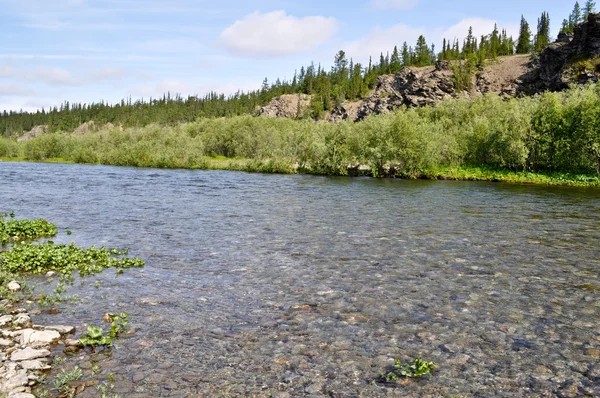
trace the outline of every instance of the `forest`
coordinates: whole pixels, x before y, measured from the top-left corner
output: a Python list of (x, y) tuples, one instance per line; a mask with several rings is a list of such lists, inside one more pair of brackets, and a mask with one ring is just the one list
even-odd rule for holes
[[(457, 90), (468, 89), (471, 74), (491, 59), (501, 56), (539, 52), (550, 43), (550, 16), (544, 11), (539, 18), (534, 33), (526, 20), (521, 18), (519, 37), (515, 39), (496, 27), (487, 35), (475, 38), (471, 28), (462, 44), (457, 39), (444, 39), (441, 51), (437, 52), (434, 45), (429, 45), (424, 36), (420, 36), (414, 46), (405, 42), (385, 54), (381, 53), (378, 60), (371, 59), (366, 66), (347, 58), (345, 51), (340, 51), (335, 55), (332, 67), (328, 70), (320, 64), (304, 66), (295, 72), (291, 81), (277, 79), (271, 84), (266, 77), (260, 89), (248, 92), (238, 92), (229, 96), (214, 92), (201, 96), (182, 97), (178, 94), (165, 93), (163, 97), (134, 100), (129, 98), (112, 105), (103, 101), (96, 103), (64, 103), (58, 106), (33, 112), (15, 111), (3, 111), (0, 115), (0, 135), (6, 137), (17, 137), (39, 125), (47, 125), (50, 132), (69, 132), (86, 122), (93, 120), (96, 125), (102, 126), (108, 123), (124, 127), (141, 127), (153, 124), (169, 126), (193, 122), (200, 118), (228, 117), (255, 114), (257, 107), (265, 105), (272, 99), (283, 94), (312, 94), (309, 117), (317, 119), (337, 104), (346, 101), (354, 101), (365, 97), (376, 86), (378, 76), (399, 72), (403, 67), (432, 65), (441, 60), (457, 60), (455, 86)], [(562, 31), (568, 33), (590, 13), (595, 10), (595, 2), (588, 0), (582, 8), (577, 1), (571, 14), (563, 23)]]

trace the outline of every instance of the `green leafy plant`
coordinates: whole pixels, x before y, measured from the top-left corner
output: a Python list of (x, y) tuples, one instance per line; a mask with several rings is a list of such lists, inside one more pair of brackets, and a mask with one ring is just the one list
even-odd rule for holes
[(90, 324), (87, 329), (87, 333), (78, 340), (85, 346), (89, 346), (93, 348), (96, 346), (111, 346), (114, 339), (127, 330), (128, 323), (127, 319), (131, 315), (127, 313), (114, 314), (106, 314), (108, 321), (111, 322), (109, 333), (105, 335), (102, 328)]
[(388, 372), (381, 375), (381, 378), (390, 383), (397, 382), (401, 377), (410, 378), (416, 378), (431, 374), (435, 367), (434, 363), (425, 361), (418, 357), (416, 357), (412, 363), (402, 363), (400, 359), (396, 359), (391, 371)]
[(89, 325), (86, 334), (79, 339), (79, 342), (85, 346), (89, 346), (94, 347), (98, 345), (103, 346), (108, 346), (112, 345), (112, 339), (110, 335), (105, 335), (103, 329), (99, 327), (93, 325)]
[(75, 271), (79, 272), (81, 276), (96, 274), (107, 268), (125, 269), (135, 267), (143, 267), (144, 261), (138, 258), (121, 257), (127, 252), (115, 249), (107, 249), (103, 247), (97, 248), (93, 246), (87, 249), (80, 248), (72, 244), (56, 244), (50, 241), (42, 244), (24, 243), (14, 243), (10, 250), (0, 253), (0, 261), (5, 271), (16, 273), (25, 273), (40, 274), (50, 271), (54, 271), (64, 274), (70, 274)]
[(44, 219), (26, 220), (16, 220), (14, 213), (2, 213), (0, 216), (0, 242), (3, 246), (10, 242), (16, 242), (45, 237), (54, 237), (58, 232), (56, 225), (50, 223)]

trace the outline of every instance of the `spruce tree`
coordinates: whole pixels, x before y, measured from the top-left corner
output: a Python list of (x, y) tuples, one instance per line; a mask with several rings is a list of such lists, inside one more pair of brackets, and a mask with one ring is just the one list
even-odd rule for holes
[(573, 27), (583, 21), (583, 16), (582, 14), (580, 5), (578, 1), (576, 1), (572, 14), (572, 19)]
[(411, 62), (409, 48), (406, 41), (403, 43), (402, 52), (402, 63), (404, 67), (406, 67), (411, 66)]
[(417, 41), (415, 52), (416, 50), (416, 66), (426, 66), (431, 64), (430, 51), (425, 38), (422, 34)]
[(520, 28), (519, 36), (517, 44), (517, 54), (527, 54), (531, 52), (531, 33), (528, 22), (525, 20), (524, 16), (522, 16)]
[(537, 35), (536, 33), (534, 47), (535, 51), (540, 51), (546, 47), (547, 47), (550, 42), (550, 19), (548, 13), (544, 12), (538, 20)]
[(584, 19), (587, 20), (588, 15), (595, 12), (596, 3), (594, 1), (588, 0), (587, 0), (584, 6)]
[(390, 71), (391, 73), (395, 73), (399, 72), (402, 66), (401, 64), (400, 55), (397, 46), (395, 46), (391, 57), (390, 64)]

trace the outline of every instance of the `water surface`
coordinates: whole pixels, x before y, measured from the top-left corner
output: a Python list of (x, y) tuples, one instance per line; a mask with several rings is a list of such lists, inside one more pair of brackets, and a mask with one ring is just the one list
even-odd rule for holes
[[(112, 269), (71, 289), (85, 298), (82, 304), (62, 307), (61, 315), (40, 315), (34, 321), (79, 325), (100, 323), (104, 312), (129, 312), (136, 334), (120, 339), (111, 352), (93, 357), (102, 367), (101, 379), (111, 372), (116, 375), (114, 392), (126, 397), (265, 396), (324, 396), (345, 397), (410, 396), (600, 396), (600, 190), (463, 182), (412, 181), (248, 174), (236, 172), (141, 169), (78, 165), (0, 163), (0, 211), (12, 211), (24, 218), (43, 217), (74, 233), (70, 237), (63, 233), (54, 241), (124, 247), (146, 260), (146, 267), (117, 277)], [(432, 377), (393, 386), (372, 383), (394, 357), (409, 359), (419, 355), (439, 366)], [(91, 368), (90, 354), (80, 354), (71, 359), (87, 369)], [(98, 392), (87, 390), (83, 395), (94, 396)]]

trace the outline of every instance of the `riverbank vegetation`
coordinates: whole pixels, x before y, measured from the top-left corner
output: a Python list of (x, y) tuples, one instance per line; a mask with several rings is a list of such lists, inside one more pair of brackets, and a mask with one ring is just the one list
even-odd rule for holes
[(475, 99), (452, 99), (434, 106), (417, 109), (401, 109), (390, 114), (371, 117), (359, 123), (343, 122), (337, 124), (307, 120), (272, 119), (243, 116), (228, 118), (206, 118), (172, 127), (152, 125), (141, 128), (113, 129), (79, 135), (51, 133), (20, 143), (7, 139), (0, 139), (0, 156), (6, 159), (41, 161), (58, 158), (68, 162), (143, 167), (221, 169), (287, 173), (298, 172), (331, 175), (363, 175), (411, 178), (437, 178), (531, 182), (582, 185), (600, 185), (600, 85), (571, 88), (563, 93), (546, 93), (532, 97), (506, 100), (494, 95), (488, 95)]
[[(98, 126), (144, 127), (153, 124), (172, 126), (193, 122), (198, 118), (227, 117), (255, 114), (258, 107), (265, 106), (274, 98), (286, 94), (311, 95), (310, 111), (307, 115), (317, 119), (343, 101), (354, 101), (365, 98), (376, 85), (379, 76), (397, 73), (406, 67), (418, 67), (432, 65), (439, 61), (451, 61), (456, 77), (454, 85), (457, 90), (470, 89), (473, 74), (484, 66), (487, 61), (499, 57), (540, 51), (550, 43), (550, 16), (544, 11), (533, 30), (525, 19), (521, 18), (519, 36), (515, 39), (507, 34), (507, 30), (497, 26), (488, 34), (477, 37), (469, 27), (463, 42), (453, 38), (445, 38), (438, 49), (422, 35), (414, 43), (400, 42), (386, 53), (374, 54), (368, 63), (363, 64), (356, 62), (341, 50), (335, 54), (331, 68), (318, 64), (305, 65), (288, 74), (293, 79), (265, 78), (261, 87), (255, 90), (227, 95), (211, 92), (201, 96), (183, 96), (172, 93), (164, 93), (163, 97), (134, 100), (128, 98), (114, 104), (102, 101), (90, 104), (65, 102), (60, 105), (34, 112), (20, 111), (4, 111), (0, 113), (0, 136), (9, 137), (19, 136), (37, 126), (44, 126), (49, 132), (72, 131), (84, 123), (92, 121)], [(595, 10), (595, 2), (587, 1), (582, 12), (578, 2), (564, 29), (571, 30)]]

